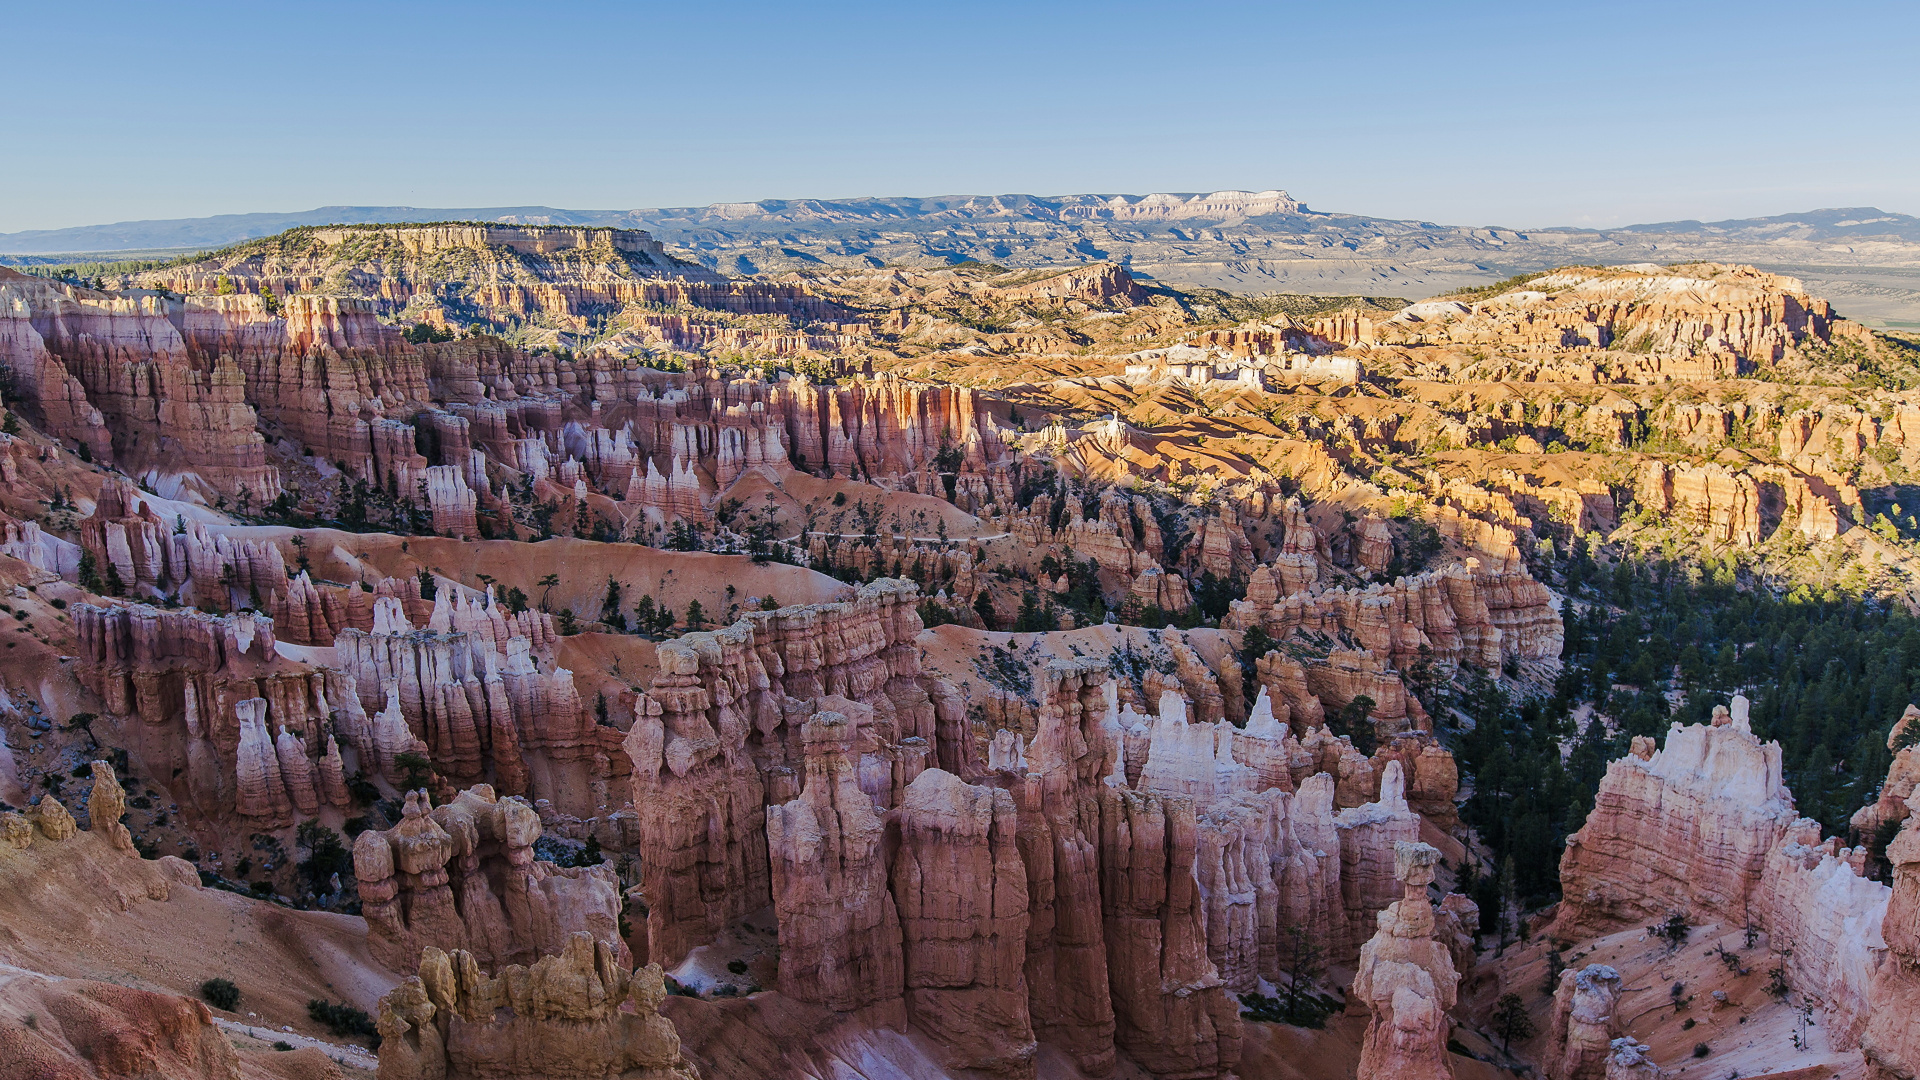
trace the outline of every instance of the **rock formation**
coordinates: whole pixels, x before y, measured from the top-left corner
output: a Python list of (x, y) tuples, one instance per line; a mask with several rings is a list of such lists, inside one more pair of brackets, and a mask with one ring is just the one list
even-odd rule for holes
[(773, 900), (779, 918), (781, 990), (790, 996), (843, 1012), (900, 1001), (902, 994), (901, 925), (888, 879), (881, 841), (886, 830), (871, 797), (860, 788), (851, 757), (855, 735), (845, 715), (822, 711), (804, 723), (805, 781), (799, 799), (766, 808), (766, 838), (772, 869)]
[(1359, 1067), (1361, 1075), (1386, 1080), (1418, 1080), (1453, 1076), (1446, 1046), (1450, 1025), (1446, 1013), (1454, 1004), (1459, 977), (1446, 946), (1433, 938), (1434, 909), (1426, 894), (1440, 852), (1425, 843), (1400, 841), (1394, 847), (1394, 876), (1404, 885), (1404, 896), (1379, 914), (1377, 934), (1363, 946), (1351, 993), (1371, 1011)]
[(143, 1080), (235, 1080), (243, 1075), (241, 1059), (205, 1004), (185, 997), (83, 978), (55, 978), (8, 965), (1, 969), (0, 1008), (18, 1018), (0, 1045), (0, 1071), (11, 1077), (56, 1078), (139, 1077)]
[(1562, 972), (1554, 997), (1552, 1018), (1543, 1068), (1548, 1080), (1606, 1080), (1608, 1065), (1619, 1026), (1613, 1017), (1621, 989), (1620, 972), (1606, 965), (1592, 964), (1581, 969)]
[(1569, 840), (1560, 866), (1564, 896), (1557, 925), (1568, 936), (1637, 923), (1653, 923), (1678, 910), (1741, 925), (1752, 908), (1769, 853), (1793, 820), (1791, 795), (1783, 784), (1779, 745), (1762, 743), (1750, 732), (1747, 700), (1736, 695), (1731, 712), (1716, 711), (1713, 725), (1672, 726), (1664, 747), (1644, 760), (1631, 754), (1610, 764), (1586, 823)]
[(1035, 1047), (1023, 967), (1030, 918), (1026, 873), (1018, 848), (1018, 823), (1014, 800), (1008, 791), (966, 784), (943, 769), (928, 769), (910, 784), (900, 810), (900, 849), (893, 866), (893, 890), (902, 932), (907, 1008), (911, 1022), (946, 1048), (948, 1066), (1016, 1077), (1032, 1076)]
[(608, 866), (562, 868), (534, 857), (533, 845), (543, 831), (538, 816), (521, 798), (496, 798), (490, 788), (476, 785), (451, 802), (430, 807), (426, 792), (408, 792), (401, 822), (390, 830), (362, 832), (353, 845), (354, 866), (372, 954), (387, 966), (404, 968), (407, 958), (426, 948), (465, 949), (496, 964), (534, 958), (560, 950), (574, 933), (585, 933), (625, 962), (629, 954), (619, 932), (622, 903), (618, 882)]
[(1558, 657), (1563, 635), (1558, 616), (1552, 611), (1547, 590), (1521, 571), (1485, 570), (1477, 559), (1444, 569), (1362, 589), (1335, 589), (1320, 593), (1257, 593), (1250, 587), (1248, 601), (1235, 601), (1225, 624), (1240, 628), (1259, 626), (1277, 640), (1298, 631), (1349, 636), (1363, 647), (1404, 669), (1422, 660), (1464, 661), (1485, 667), (1498, 667), (1505, 658)]
[(379, 1001), (378, 1026), (382, 1037), (379, 1080), (480, 1080), (536, 1076), (567, 1080), (698, 1080), (699, 1071), (684, 1058), (674, 1024), (658, 1014), (667, 989), (658, 964), (631, 970), (613, 949), (583, 932), (570, 935), (561, 951), (526, 966), (501, 967), (489, 978), (471, 953), (424, 948), (418, 971)]
[(1909, 796), (1910, 812), (1899, 834), (1888, 847), (1887, 858), (1893, 866), (1893, 884), (1882, 919), (1881, 931), (1886, 947), (1885, 960), (1873, 974), (1869, 990), (1872, 1007), (1860, 1041), (1872, 1080), (1903, 1080), (1920, 1075), (1920, 796)]
[[(1839, 847), (1838, 838), (1821, 839), (1819, 823), (1793, 815), (1792, 798), (1780, 781), (1780, 746), (1760, 743), (1748, 728), (1746, 700), (1736, 696), (1731, 710), (1716, 707), (1712, 724), (1670, 728), (1665, 747), (1656, 751), (1648, 739), (1636, 739), (1633, 753), (1611, 765), (1587, 824), (1571, 838), (1561, 866), (1564, 895), (1555, 933), (1569, 936), (1661, 920), (1671, 914), (1763, 931), (1781, 956), (1781, 974), (1803, 1001), (1821, 1010), (1829, 1042), (1835, 1046), (1860, 1045), (1878, 1076), (1914, 1076), (1916, 1036), (1898, 1003), (1916, 998), (1909, 869), (1920, 862), (1912, 815), (1887, 851), (1894, 868), (1893, 889), (1863, 877), (1866, 851)], [(1590, 978), (1593, 968), (1562, 978), (1548, 1064), (1561, 1075), (1599, 1076), (1601, 1048), (1610, 1032), (1597, 1022), (1610, 984)], [(1607, 1074), (1635, 1075), (1639, 1062), (1615, 1040)]]
[(1667, 1073), (1656, 1065), (1647, 1055), (1650, 1048), (1629, 1037), (1613, 1039), (1605, 1067), (1605, 1080), (1665, 1080)]
[(882, 806), (895, 806), (914, 776), (928, 764), (955, 764), (972, 751), (959, 746), (931, 697), (938, 681), (922, 676), (910, 641), (919, 628), (912, 585), (885, 580), (864, 587), (851, 603), (803, 606), (750, 614), (728, 629), (683, 636), (656, 649), (660, 672), (633, 703), (634, 724), (624, 743), (633, 763), (634, 802), (648, 859), (642, 864), (649, 904), (649, 956), (664, 961), (678, 958), (728, 923), (772, 901), (765, 805), (788, 802), (803, 794), (799, 781), (810, 766), (803, 725), (816, 713), (831, 710), (847, 718), (848, 763), (861, 778), (858, 786)]
[(130, 832), (122, 821), (126, 806), (126, 796), (114, 773), (111, 764), (97, 759), (90, 765), (93, 782), (87, 805), (90, 831), (101, 833), (118, 849), (129, 854), (134, 853), (135, 846)]
[(1340, 882), (1349, 942), (1356, 944), (1366, 936), (1366, 928), (1375, 923), (1377, 914), (1406, 892), (1406, 869), (1399, 854), (1403, 844), (1418, 842), (1421, 819), (1411, 811), (1404, 794), (1404, 774), (1399, 760), (1387, 763), (1377, 801), (1341, 811), (1334, 817), (1342, 859)]

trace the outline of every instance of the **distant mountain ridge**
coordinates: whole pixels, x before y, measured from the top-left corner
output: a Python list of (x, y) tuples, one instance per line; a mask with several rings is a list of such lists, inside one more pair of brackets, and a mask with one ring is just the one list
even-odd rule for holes
[(1146, 195), (1090, 194), (1043, 197), (1025, 195), (775, 200), (690, 207), (625, 210), (571, 210), (540, 206), (468, 208), (424, 208), (405, 206), (326, 206), (303, 212), (235, 214), (196, 218), (143, 220), (61, 229), (0, 233), (0, 254), (91, 253), (225, 245), (312, 225), (457, 221), (494, 221), (513, 224), (688, 229), (760, 222), (785, 224), (939, 220), (999, 220), (1020, 219), (1145, 221), (1212, 220), (1299, 213), (1305, 208), (1281, 190), (1259, 192), (1159, 193)]
[(1920, 217), (1890, 212), (1871, 207), (1825, 209), (1766, 217), (1705, 222), (1690, 220), (1625, 226), (1613, 231), (1644, 233), (1714, 232), (1757, 236), (1802, 231), (1808, 238), (1827, 240), (1889, 236), (1920, 243)]
[(1279, 189), (1198, 193), (949, 196), (782, 200), (629, 210), (573, 210), (541, 206), (450, 208), (329, 206), (301, 212), (224, 215), (0, 234), (0, 262), (43, 261), (51, 254), (212, 249), (306, 225), (466, 221), (640, 229), (708, 269), (731, 274), (775, 273), (819, 267), (946, 264), (972, 260), (1025, 268), (1114, 260), (1142, 278), (1237, 291), (1421, 297), (1560, 265), (1710, 260), (1752, 264), (1798, 277), (1850, 316), (1871, 323), (1920, 326), (1920, 218), (1870, 207), (1832, 208), (1750, 219), (1660, 222), (1603, 229), (1568, 226), (1533, 230), (1459, 226), (1314, 211)]

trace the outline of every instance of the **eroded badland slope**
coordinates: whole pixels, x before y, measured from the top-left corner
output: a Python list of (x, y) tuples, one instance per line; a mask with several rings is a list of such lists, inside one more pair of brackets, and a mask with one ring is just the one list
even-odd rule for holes
[(634, 231), (455, 225), (310, 228), (94, 287), (0, 272), (3, 646), (0, 656), (4, 1059), (61, 1076), (317, 1075), (366, 1067), (401, 1077), (1490, 1076), (1525, 1067), (1552, 1076), (1913, 1075), (1914, 1037), (1881, 1003), (1912, 993), (1904, 675), (1920, 498), (1920, 368), (1905, 345), (1848, 321), (1794, 279), (1729, 264), (1571, 268), (1415, 305), (1228, 296), (1145, 285), (1111, 262), (1044, 269), (853, 267), (736, 278), (682, 262)]

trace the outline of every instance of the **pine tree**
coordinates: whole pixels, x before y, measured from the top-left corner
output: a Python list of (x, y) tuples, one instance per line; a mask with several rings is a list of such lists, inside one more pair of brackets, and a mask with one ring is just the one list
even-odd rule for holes
[(983, 591), (977, 597), (973, 606), (976, 613), (981, 620), (984, 628), (992, 631), (997, 618), (990, 596), (987, 592)]
[(1536, 1033), (1536, 1027), (1527, 1011), (1524, 1000), (1519, 994), (1510, 992), (1499, 997), (1492, 1019), (1494, 1028), (1501, 1038), (1503, 1051), (1511, 1053), (1510, 1044), (1516, 1038), (1523, 1041)]

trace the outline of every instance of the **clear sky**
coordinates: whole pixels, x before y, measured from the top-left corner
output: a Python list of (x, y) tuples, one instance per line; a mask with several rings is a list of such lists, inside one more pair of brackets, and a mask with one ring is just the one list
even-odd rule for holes
[(910, 3), (367, 3), (0, 1), (0, 231), (338, 204), (619, 209), (795, 197), (1286, 189), (1316, 209), (1514, 227), (1737, 217), (1855, 204), (1920, 214), (1920, 3), (1358, 3)]

